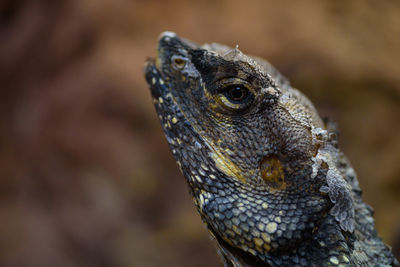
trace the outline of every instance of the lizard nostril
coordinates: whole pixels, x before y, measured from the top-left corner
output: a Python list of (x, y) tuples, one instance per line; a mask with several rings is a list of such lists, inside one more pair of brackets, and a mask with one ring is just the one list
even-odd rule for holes
[(177, 69), (182, 70), (185, 66), (187, 61), (184, 57), (178, 56), (172, 56), (171, 61), (172, 59), (173, 66)]
[(183, 59), (179, 58), (175, 58), (174, 61), (174, 63), (177, 67), (182, 68), (184, 67), (185, 63), (185, 61)]

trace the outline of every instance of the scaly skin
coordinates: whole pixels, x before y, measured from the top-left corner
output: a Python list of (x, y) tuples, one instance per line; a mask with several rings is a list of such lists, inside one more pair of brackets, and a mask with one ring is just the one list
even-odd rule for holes
[(195, 204), (211, 235), (215, 238), (225, 266), (397, 266), (397, 262), (389, 249), (377, 235), (372, 216), (372, 209), (361, 200), (361, 193), (355, 173), (337, 145), (337, 132), (333, 123), (322, 121), (310, 101), (299, 91), (291, 87), (286, 79), (268, 63), (258, 58), (246, 56), (239, 50), (216, 44), (199, 46), (170, 32), (166, 32), (161, 35), (158, 46), (158, 58), (148, 61), (145, 70), (155, 107), (171, 150), (188, 183)]

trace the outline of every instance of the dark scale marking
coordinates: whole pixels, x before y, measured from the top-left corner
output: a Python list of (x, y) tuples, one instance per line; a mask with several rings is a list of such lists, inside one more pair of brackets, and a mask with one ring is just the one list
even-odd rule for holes
[[(289, 82), (267, 62), (246, 56), (238, 50), (215, 44), (200, 46), (184, 40), (172, 33), (165, 33), (160, 37), (157, 61), (149, 60), (145, 70), (146, 76), (160, 121), (172, 152), (186, 179), (200, 215), (217, 242), (219, 251), (226, 266), (397, 266), (397, 262), (388, 248), (382, 242), (375, 231), (371, 208), (362, 201), (357, 179), (349, 163), (337, 147), (337, 130), (331, 126), (326, 127), (307, 98), (298, 91), (290, 87)], [(228, 104), (229, 99), (219, 98), (225, 86), (239, 84), (248, 90), (245, 100), (249, 102), (245, 109), (241, 108), (239, 95), (230, 95), (237, 100)]]

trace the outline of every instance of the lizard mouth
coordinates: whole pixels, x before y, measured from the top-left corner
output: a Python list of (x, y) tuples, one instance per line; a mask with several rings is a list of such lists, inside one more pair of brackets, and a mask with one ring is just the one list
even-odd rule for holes
[(157, 66), (156, 61), (154, 58), (150, 58), (146, 60), (144, 71), (146, 80), (149, 85), (150, 89), (153, 99), (158, 99), (164, 95), (169, 91), (165, 83), (163, 76), (161, 72)]
[(148, 58), (145, 64), (144, 71), (146, 80), (149, 86), (151, 94), (156, 111), (163, 126), (163, 129), (166, 135), (167, 135), (173, 131), (170, 125), (174, 125), (176, 126), (181, 125), (183, 121), (187, 121), (182, 111), (173, 94), (173, 88), (171, 88), (170, 78), (162, 72), (160, 64), (161, 59)]
[(170, 40), (167, 38), (171, 38), (175, 36), (175, 34), (171, 32), (165, 32), (160, 35), (159, 40), (159, 44), (157, 50), (157, 54), (156, 58), (148, 58), (145, 63), (145, 69), (144, 67), (145, 76), (146, 80), (149, 85), (150, 89), (154, 102), (159, 101), (157, 100), (166, 95), (170, 92), (170, 88), (167, 86), (167, 82), (165, 76), (162, 71), (162, 65), (164, 53), (165, 40)]

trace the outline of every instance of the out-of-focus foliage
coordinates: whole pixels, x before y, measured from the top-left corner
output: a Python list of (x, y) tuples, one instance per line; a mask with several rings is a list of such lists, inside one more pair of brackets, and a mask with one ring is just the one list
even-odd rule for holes
[(376, 211), (376, 224), (381, 235), (399, 256), (400, 228), (396, 222), (400, 219), (400, 126), (398, 117), (400, 109), (400, 1), (197, 1), (192, 3), (180, 1), (76, 0), (44, 1), (4, 0), (0, 5), (0, 266), (94, 266), (98, 267), (153, 266), (220, 266), (214, 248), (191, 202), (184, 179), (180, 175), (162, 134), (142, 73), (143, 62), (147, 56), (154, 55), (158, 33), (165, 30), (171, 30), (198, 42), (219, 42), (233, 46), (238, 44), (243, 51), (266, 58), (291, 79), (293, 85), (307, 94), (325, 116), (330, 116), (340, 124), (342, 146), (357, 171), (365, 199)]

